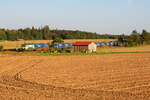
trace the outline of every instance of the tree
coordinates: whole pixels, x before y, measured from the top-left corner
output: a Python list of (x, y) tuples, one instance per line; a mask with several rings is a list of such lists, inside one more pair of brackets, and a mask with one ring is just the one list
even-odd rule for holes
[(0, 30), (0, 40), (7, 40), (7, 36), (4, 30)]
[(11, 41), (17, 40), (17, 32), (14, 30), (10, 30), (12, 31), (7, 31), (6, 33), (8, 41), (9, 40), (13, 40)]
[(141, 38), (142, 36), (142, 43), (145, 44), (150, 44), (150, 33), (145, 30), (143, 30), (142, 33)]
[(118, 41), (121, 43), (125, 43), (126, 41), (126, 36), (123, 34), (118, 37)]
[(17, 35), (17, 39), (24, 39), (24, 35), (23, 32), (18, 30)]
[(4, 46), (0, 45), (0, 51), (3, 51), (3, 47)]
[(33, 25), (31, 31), (32, 38), (33, 40), (36, 39), (36, 33), (37, 33), (35, 28), (34, 27)]
[(24, 31), (24, 39), (26, 40), (28, 40), (32, 39), (31, 34), (31, 29), (30, 28), (26, 28)]
[(142, 44), (142, 37), (141, 39), (140, 33), (139, 33), (135, 30), (133, 30), (131, 35), (130, 36), (130, 37), (132, 41), (133, 45), (138, 45)]
[(127, 36), (123, 35), (121, 35), (118, 39), (119, 42), (123, 43), (124, 46), (131, 46), (129, 47), (133, 46), (137, 46), (142, 44), (142, 39), (140, 33), (139, 33), (135, 30), (133, 30), (131, 34), (132, 35)]
[(56, 38), (51, 42), (54, 43), (64, 43), (63, 39), (56, 37), (58, 38)]
[(45, 27), (41, 30), (43, 30), (43, 39), (46, 40), (52, 39), (52, 36), (50, 34), (50, 30), (48, 25), (44, 26)]

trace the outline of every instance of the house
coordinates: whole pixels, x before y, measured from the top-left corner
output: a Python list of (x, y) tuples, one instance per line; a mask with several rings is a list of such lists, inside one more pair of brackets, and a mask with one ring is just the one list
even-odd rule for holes
[(96, 52), (97, 50), (97, 45), (93, 42), (75, 42), (73, 45), (73, 52)]

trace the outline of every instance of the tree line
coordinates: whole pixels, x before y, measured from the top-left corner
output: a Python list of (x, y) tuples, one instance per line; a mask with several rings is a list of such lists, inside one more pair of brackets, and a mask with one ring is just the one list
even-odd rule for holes
[(118, 35), (104, 34), (100, 34), (89, 32), (80, 31), (76, 30), (77, 31), (67, 30), (60, 30), (54, 29), (56, 30), (50, 30), (49, 26), (46, 25), (46, 26), (40, 28), (36, 28), (32, 27), (33, 28), (18, 29), (14, 30), (4, 29), (0, 29), (0, 39), (1, 41), (5, 40), (14, 41), (18, 39), (31, 40), (53, 40), (57, 38), (64, 39), (116, 39), (124, 45), (122, 46), (136, 46), (146, 44), (150, 44), (150, 32), (148, 32), (145, 30), (142, 31), (142, 33), (140, 33), (135, 30), (134, 29), (130, 35), (121, 34), (123, 35)]
[(122, 43), (124, 47), (125, 46), (129, 46), (129, 47), (133, 46), (137, 46), (141, 45), (150, 44), (150, 32), (147, 32), (145, 29), (141, 32), (143, 33), (140, 33), (135, 30), (134, 29), (130, 35), (127, 35), (123, 34), (119, 36), (118, 41)]
[(69, 39), (116, 39), (120, 36), (119, 35), (115, 35), (103, 34), (100, 35), (100, 34), (89, 32), (80, 31), (76, 30), (77, 31), (67, 30), (50, 30), (49, 26), (45, 26), (41, 28), (37, 28), (31, 27), (33, 28), (18, 29), (14, 30), (4, 29), (0, 29), (0, 40), (8, 40), (13, 41), (18, 39), (31, 40), (51, 40), (56, 38)]

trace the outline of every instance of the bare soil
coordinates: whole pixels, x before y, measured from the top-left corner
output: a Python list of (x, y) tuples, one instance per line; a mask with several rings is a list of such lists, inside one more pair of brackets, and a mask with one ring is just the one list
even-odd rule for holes
[(79, 56), (42, 56), (38, 57), (38, 56), (34, 57), (28, 56), (10, 56), (0, 57), (0, 100), (150, 100), (150, 53), (133, 53), (131, 54), (95, 55)]

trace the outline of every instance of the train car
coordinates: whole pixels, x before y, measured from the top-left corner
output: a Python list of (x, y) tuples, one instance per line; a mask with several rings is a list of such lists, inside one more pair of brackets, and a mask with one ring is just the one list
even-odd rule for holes
[(69, 47), (72, 47), (73, 45), (73, 43), (54, 43), (54, 47), (60, 48), (67, 47), (65, 48)]
[(48, 51), (50, 46), (48, 43), (34, 43), (34, 51)]
[(73, 45), (73, 43), (65, 43), (65, 47), (72, 47)]
[(100, 43), (98, 42), (94, 43), (98, 46), (96, 47), (100, 47)]
[(53, 45), (54, 47), (58, 47), (58, 43), (54, 43)]
[(33, 44), (22, 44), (21, 47), (22, 49), (27, 51), (31, 51), (35, 49), (35, 45)]
[(114, 42), (109, 42), (109, 46), (112, 47), (114, 44)]
[(108, 47), (118, 46), (122, 45), (118, 42), (96, 42), (98, 48), (99, 47)]
[(63, 44), (62, 43), (58, 43), (58, 48), (62, 48), (63, 46)]
[(100, 42), (100, 47), (106, 46), (105, 45), (105, 43), (104, 42)]

